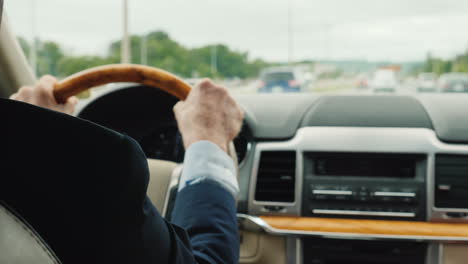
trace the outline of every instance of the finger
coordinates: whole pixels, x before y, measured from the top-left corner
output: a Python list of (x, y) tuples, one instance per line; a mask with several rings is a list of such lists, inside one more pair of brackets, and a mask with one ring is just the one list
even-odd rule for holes
[(202, 97), (197, 99), (200, 100), (206, 103), (208, 103), (208, 105), (214, 105), (225, 102), (229, 96), (228, 90), (224, 87), (219, 85), (214, 84), (214, 83), (210, 81), (208, 82), (202, 83), (200, 86), (200, 91), (198, 95), (198, 96)]
[(68, 98), (66, 102), (62, 107), (64, 113), (69, 114), (73, 114), (75, 110), (75, 107), (78, 102), (78, 98), (74, 97), (76, 96), (71, 96), (73, 97)]
[(16, 100), (18, 100), (28, 102), (32, 98), (34, 98), (33, 93), (34, 95), (33, 87), (29, 86), (24, 86), (20, 88), (16, 96)]
[(183, 106), (184, 102), (182, 101), (177, 102), (174, 106), (173, 109), (174, 114), (175, 113), (178, 113)]
[(214, 88), (215, 85), (214, 84), (210, 79), (204, 78), (206, 79), (203, 79), (194, 87), (193, 92), (189, 94), (189, 97), (195, 98), (201, 94), (206, 94), (209, 90)]
[(195, 86), (198, 87), (205, 87), (214, 86), (214, 84), (212, 80), (208, 78), (204, 78)]
[(53, 93), (53, 89), (56, 83), (57, 83), (57, 79), (54, 77), (50, 75), (46, 75), (42, 77), (41, 78), (38, 83), (38, 88), (39, 88), (45, 91), (50, 95), (54, 94)]
[(43, 76), (42, 76), (39, 82), (50, 83), (56, 83), (57, 81), (57, 80), (54, 76), (50, 75), (45, 75)]
[(18, 93), (16, 93), (12, 94), (9, 98), (9, 99), (16, 100), (16, 99), (18, 95)]
[(19, 96), (23, 94), (31, 92), (33, 90), (32, 86), (22, 86), (18, 89), (17, 93), (14, 93), (18, 96)]
[(72, 106), (68, 104), (64, 105), (61, 107), (61, 111), (59, 107), (57, 111), (63, 112), (63, 113), (71, 115), (72, 113), (73, 115), (74, 110), (74, 106)]
[(231, 97), (228, 98), (230, 98), (229, 101), (230, 105), (232, 105), (231, 111), (234, 117), (238, 120), (243, 120), (244, 118), (244, 111), (237, 102), (236, 100)]
[(74, 107), (76, 106), (79, 100), (78, 99), (76, 96), (71, 96), (73, 97), (68, 98), (66, 104), (68, 105), (72, 105)]
[(224, 89), (224, 87), (218, 85), (213, 82), (212, 80), (208, 79), (203, 79), (198, 85), (198, 90), (203, 93), (215, 92), (219, 90)]

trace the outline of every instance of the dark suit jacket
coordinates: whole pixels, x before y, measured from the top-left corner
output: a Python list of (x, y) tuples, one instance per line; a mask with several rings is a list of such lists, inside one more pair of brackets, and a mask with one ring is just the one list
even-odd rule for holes
[(0, 158), (0, 200), (18, 212), (32, 225), (64, 263), (234, 263), (238, 262), (239, 246), (235, 202), (231, 194), (213, 182), (204, 182), (184, 188), (177, 196), (171, 223), (162, 218), (146, 195), (149, 174), (145, 155), (133, 139), (90, 122), (23, 103), (0, 99)]

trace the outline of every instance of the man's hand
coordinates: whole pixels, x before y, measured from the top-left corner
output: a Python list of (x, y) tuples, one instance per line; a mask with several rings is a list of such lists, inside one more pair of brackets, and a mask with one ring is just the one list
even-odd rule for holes
[(42, 77), (39, 81), (34, 87), (30, 86), (24, 86), (19, 89), (19, 91), (11, 96), (10, 99), (16, 100), (39, 106), (68, 114), (72, 114), (78, 101), (77, 97), (70, 97), (65, 104), (61, 104), (57, 103), (54, 97), (53, 93), (53, 89), (57, 81), (57, 79), (49, 75)]
[(227, 152), (229, 143), (235, 138), (240, 131), (243, 119), (243, 112), (237, 103), (229, 94), (226, 88), (216, 85), (208, 79), (204, 79), (192, 90), (186, 100), (178, 102), (174, 107), (175, 114), (184, 143), (186, 149), (193, 143), (203, 140), (211, 141)]

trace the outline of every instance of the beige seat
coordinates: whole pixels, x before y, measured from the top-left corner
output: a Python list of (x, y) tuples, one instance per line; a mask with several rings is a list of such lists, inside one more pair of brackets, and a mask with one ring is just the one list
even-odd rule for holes
[(27, 264), (31, 263), (38, 264), (56, 264), (61, 263), (55, 255), (36, 232), (22, 219), (14, 214), (10, 209), (0, 204), (0, 263), (5, 264)]

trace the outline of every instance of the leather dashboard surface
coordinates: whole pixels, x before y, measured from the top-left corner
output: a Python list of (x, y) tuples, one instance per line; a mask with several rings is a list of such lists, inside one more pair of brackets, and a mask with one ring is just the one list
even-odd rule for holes
[(245, 108), (254, 137), (261, 140), (278, 140), (292, 138), (295, 134), (298, 128), (308, 126), (376, 127), (428, 128), (434, 130), (441, 141), (449, 143), (468, 143), (468, 94), (435, 94), (411, 96), (389, 95), (382, 96), (374, 95), (327, 95), (319, 96), (315, 94), (263, 94), (261, 95), (240, 95), (236, 97), (240, 104)]

